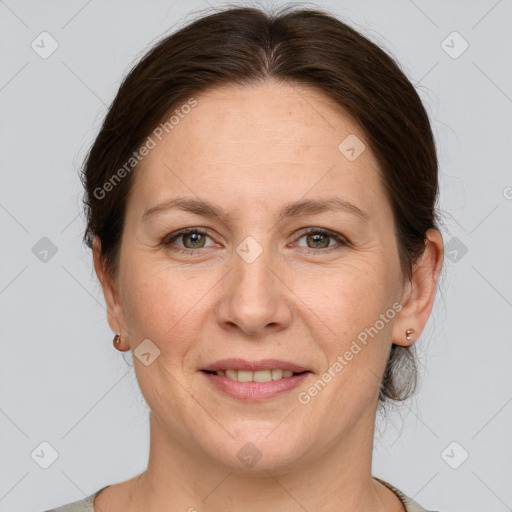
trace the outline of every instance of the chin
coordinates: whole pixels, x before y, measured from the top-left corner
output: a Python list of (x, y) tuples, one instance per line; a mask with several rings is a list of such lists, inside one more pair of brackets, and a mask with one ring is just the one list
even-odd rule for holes
[[(261, 473), (268, 476), (267, 472), (274, 474), (287, 472), (291, 466), (296, 466), (297, 462), (303, 455), (306, 448), (310, 441), (297, 437), (301, 429), (295, 427), (291, 430), (290, 425), (279, 425), (279, 419), (270, 425), (268, 421), (260, 423), (254, 421), (245, 423), (237, 428), (226, 426), (226, 430), (232, 433), (236, 432), (232, 437), (226, 436), (218, 440), (217, 447), (210, 447), (212, 451), (210, 456), (237, 474), (253, 474)], [(303, 428), (302, 433), (307, 431)]]

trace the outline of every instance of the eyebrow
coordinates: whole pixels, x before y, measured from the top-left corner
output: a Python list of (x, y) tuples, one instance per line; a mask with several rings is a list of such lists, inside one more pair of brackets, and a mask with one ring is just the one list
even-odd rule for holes
[[(368, 214), (355, 205), (345, 200), (337, 198), (329, 198), (320, 200), (304, 200), (288, 203), (284, 205), (277, 216), (276, 222), (280, 222), (286, 218), (319, 214), (328, 211), (340, 211), (358, 216), (365, 221), (369, 220)], [(142, 219), (144, 221), (158, 212), (166, 211), (172, 209), (178, 209), (209, 218), (215, 218), (225, 222), (229, 218), (229, 214), (222, 208), (207, 201), (197, 199), (182, 197), (177, 197), (158, 204), (150, 208), (143, 214)]]

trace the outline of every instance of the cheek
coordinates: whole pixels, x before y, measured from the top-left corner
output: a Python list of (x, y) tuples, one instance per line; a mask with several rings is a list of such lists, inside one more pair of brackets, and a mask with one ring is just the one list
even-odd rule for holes
[(316, 338), (317, 346), (325, 355), (325, 365), (319, 378), (328, 383), (325, 391), (321, 392), (322, 398), (318, 402), (318, 406), (328, 408), (327, 416), (332, 414), (334, 418), (351, 411), (354, 416), (360, 415), (378, 396), (381, 377), (385, 368), (391, 343), (391, 336), (393, 321), (397, 313), (393, 290), (389, 291), (389, 278), (382, 268), (368, 268), (368, 272), (361, 272), (361, 266), (355, 271), (338, 274), (322, 281), (322, 293), (314, 306), (305, 301), (318, 315), (319, 319), (315, 319), (315, 315), (310, 315), (311, 322), (315, 322), (323, 334)]
[(327, 327), (332, 327), (333, 334), (340, 335), (348, 333), (354, 334), (354, 330), (366, 328), (369, 323), (373, 324), (393, 303), (394, 292), (390, 285), (389, 274), (382, 264), (367, 262), (345, 263), (342, 268), (318, 273), (306, 279), (303, 275), (298, 276), (294, 286), (306, 306), (310, 306), (312, 311), (318, 316), (318, 322), (324, 321)]
[(175, 356), (181, 352), (180, 347), (185, 348), (196, 336), (199, 323), (196, 317), (205, 306), (208, 298), (200, 299), (210, 287), (192, 277), (188, 279), (179, 273), (161, 264), (151, 264), (151, 259), (147, 258), (144, 262), (133, 260), (127, 262), (125, 275), (123, 300), (126, 321), (135, 346), (143, 339), (148, 338), (159, 347), (161, 354), (165, 359), (171, 354)]
[[(396, 310), (393, 306), (396, 301), (396, 270), (383, 264), (382, 260), (375, 258), (373, 263), (368, 257), (365, 262), (359, 261), (345, 264), (334, 272), (320, 273), (306, 280), (301, 276), (296, 282), (297, 295), (303, 299), (302, 311), (319, 348), (324, 354), (325, 371), (331, 369), (331, 373), (336, 375), (331, 391), (341, 388), (350, 389), (364, 402), (379, 385), (379, 377), (384, 369), (391, 340), (391, 331)], [(342, 396), (337, 396), (335, 400), (349, 407)], [(337, 360), (338, 364), (334, 369), (333, 365)]]

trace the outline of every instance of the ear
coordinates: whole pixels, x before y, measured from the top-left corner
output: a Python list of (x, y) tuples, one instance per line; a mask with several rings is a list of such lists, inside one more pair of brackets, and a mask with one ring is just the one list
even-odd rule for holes
[[(125, 327), (124, 312), (119, 296), (118, 286), (107, 271), (104, 259), (101, 253), (101, 242), (98, 236), (94, 236), (93, 243), (93, 260), (96, 273), (101, 284), (107, 309), (107, 321), (114, 332), (121, 334), (122, 345), (127, 345), (127, 335)], [(120, 349), (124, 349), (121, 345)]]
[[(426, 233), (425, 248), (423, 253), (414, 264), (412, 277), (408, 281), (404, 287), (401, 303), (403, 307), (395, 318), (392, 334), (392, 340), (395, 345), (410, 346), (416, 341), (422, 332), (429, 318), (434, 302), (438, 278), (442, 267), (443, 257), (443, 242), (441, 234), (437, 229), (431, 229)], [(409, 341), (405, 332), (409, 329), (414, 329)]]

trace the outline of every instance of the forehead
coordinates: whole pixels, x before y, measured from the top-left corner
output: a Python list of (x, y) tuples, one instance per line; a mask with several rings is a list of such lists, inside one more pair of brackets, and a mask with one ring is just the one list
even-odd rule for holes
[[(156, 145), (142, 161), (135, 175), (135, 202), (137, 208), (147, 208), (174, 195), (210, 195), (225, 192), (230, 195), (220, 197), (224, 204), (241, 200), (263, 203), (266, 197), (273, 202), (281, 198), (286, 202), (311, 193), (318, 197), (338, 191), (344, 198), (367, 203), (369, 210), (373, 207), (377, 196), (382, 194), (377, 163), (364, 139), (362, 131), (355, 121), (335, 103), (321, 92), (309, 86), (268, 81), (252, 86), (225, 85), (194, 96), (197, 104), (179, 117), (179, 121), (164, 133), (160, 140), (153, 136)], [(345, 140), (361, 154), (355, 159), (347, 152)], [(276, 188), (281, 192), (276, 199)]]
[(261, 155), (262, 159), (274, 156), (282, 157), (288, 153), (305, 152), (313, 146), (333, 149), (337, 149), (340, 135), (352, 133), (359, 133), (361, 137), (360, 129), (347, 113), (321, 92), (311, 87), (268, 80), (252, 86), (227, 85), (217, 88), (197, 96), (197, 107), (180, 122), (182, 130), (175, 130), (175, 137), (169, 137), (170, 145), (182, 143), (184, 138), (190, 138), (212, 151), (217, 144), (224, 146), (219, 151), (219, 157), (225, 151), (236, 152), (245, 152), (256, 146), (264, 147), (266, 151)]

